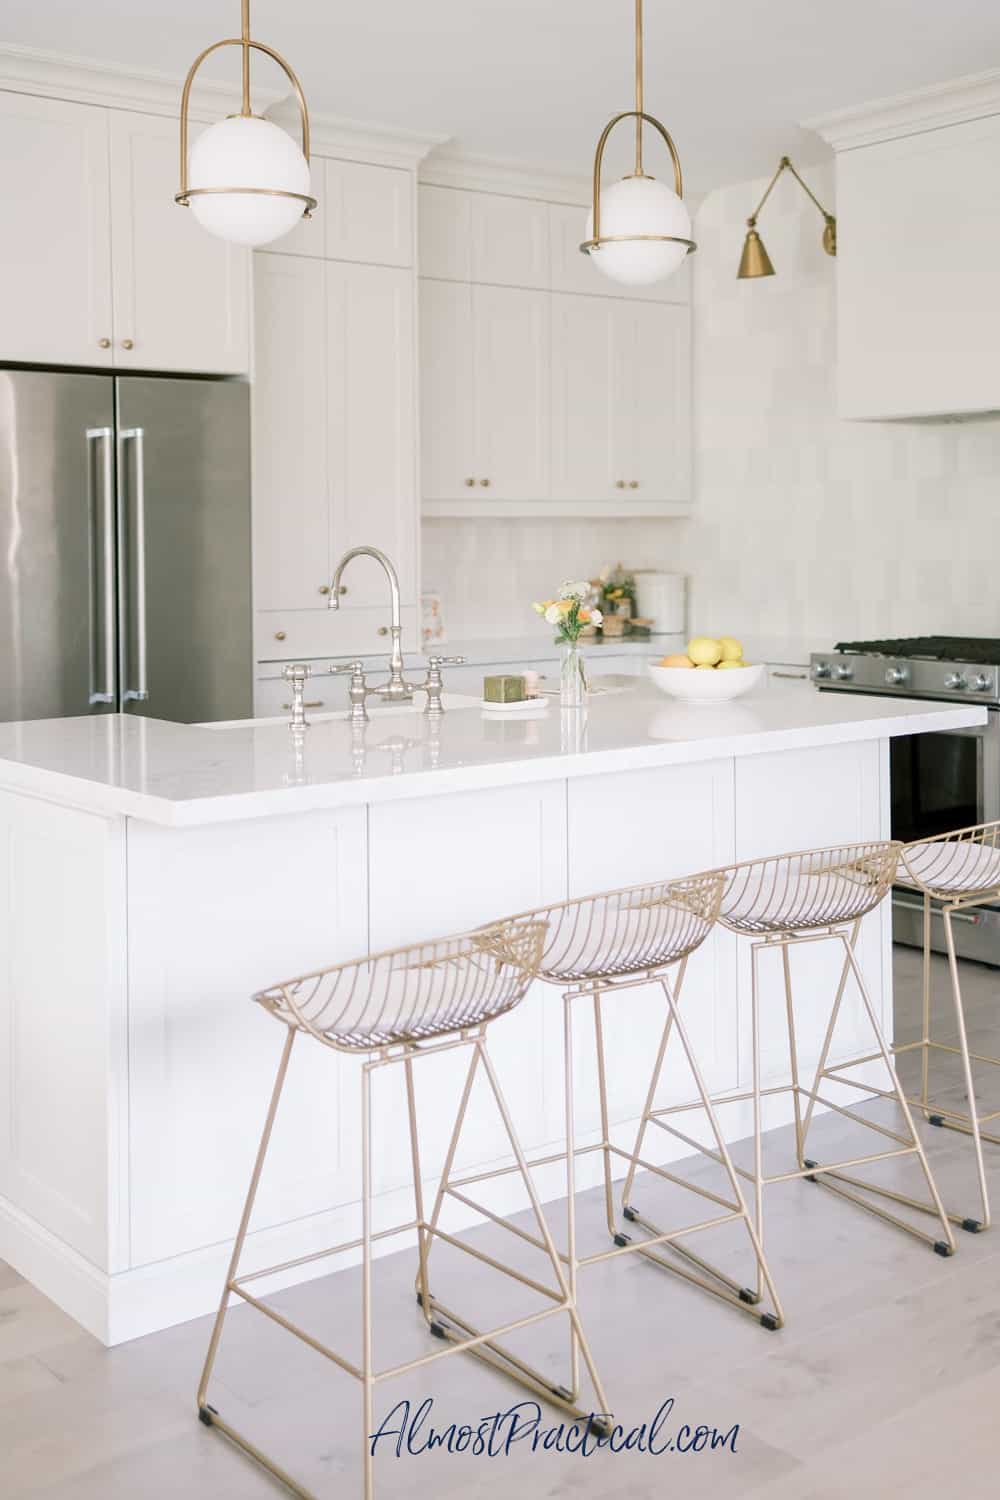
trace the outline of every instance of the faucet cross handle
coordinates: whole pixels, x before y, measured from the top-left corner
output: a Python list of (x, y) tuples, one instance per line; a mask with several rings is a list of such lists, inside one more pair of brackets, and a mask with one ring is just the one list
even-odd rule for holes
[(426, 682), (422, 685), (427, 695), (427, 700), (423, 714), (433, 718), (439, 717), (445, 712), (442, 700), (443, 682), (441, 666), (463, 664), (467, 658), (463, 656), (446, 657), (433, 655), (428, 658), (428, 670)]
[(311, 665), (304, 663), (291, 663), (282, 668), (282, 676), (291, 686), (291, 715), (288, 728), (295, 730), (302, 730), (310, 726), (305, 714), (304, 692), (306, 683), (311, 675)]
[(348, 695), (350, 704), (350, 721), (355, 724), (365, 724), (368, 720), (366, 701), (369, 691), (362, 661), (356, 660), (345, 664), (335, 665), (328, 669), (329, 675), (350, 674)]

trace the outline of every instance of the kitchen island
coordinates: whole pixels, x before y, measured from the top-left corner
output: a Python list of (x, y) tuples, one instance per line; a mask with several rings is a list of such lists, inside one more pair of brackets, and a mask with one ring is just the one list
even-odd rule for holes
[[(413, 709), (376, 709), (365, 727), (331, 715), (294, 737), (282, 721), (195, 726), (117, 715), (0, 725), (0, 952), (0, 1255), (109, 1345), (208, 1311), (217, 1299), (279, 1050), (278, 1027), (248, 999), (253, 990), (306, 970), (569, 897), (789, 850), (889, 835), (888, 740), (983, 723), (983, 708), (767, 688), (730, 705), (686, 709), (640, 684), (595, 698), (588, 710), (485, 715), (470, 700), (452, 699), (438, 722)], [(245, 1264), (288, 1261), (356, 1234), (358, 1061), (305, 1045), (296, 1052)], [(539, 987), (493, 1028), (494, 1055), (525, 1145), (534, 1151), (561, 1140), (561, 1010), (555, 992)], [(692, 1035), (714, 1090), (746, 1086), (749, 955), (722, 930), (693, 958), (685, 993)], [(627, 1025), (609, 1027), (609, 1088), (615, 1133), (628, 1145), (663, 1018), (657, 991), (634, 990)], [(404, 1099), (376, 1091), (375, 1157), (378, 1223), (409, 1217)], [(418, 1106), (427, 1163), (440, 1159), (461, 1080), (447, 1054), (427, 1061)], [(882, 1015), (891, 1015), (889, 907), (865, 920), (860, 955)], [(762, 1025), (768, 1082), (787, 1074), (780, 977), (766, 971)], [(581, 1034), (577, 1072), (579, 1139), (598, 1136), (592, 1053)], [(485, 1109), (462, 1165), (483, 1166), (504, 1160), (504, 1141)], [(806, 984), (834, 982), (827, 953), (796, 953)], [(847, 1009), (835, 1051), (845, 1057), (861, 1036), (858, 1009)], [(806, 1003), (798, 1020), (804, 1064), (822, 1040)], [(748, 1133), (749, 1119), (734, 1105), (726, 1122), (733, 1137)], [(502, 1178), (492, 1206), (507, 1212), (514, 1179)], [(539, 1177), (545, 1197), (562, 1195), (555, 1169)], [(686, 1094), (684, 1079), (668, 1077), (663, 1096)], [(287, 1277), (330, 1271), (325, 1261)], [(764, 1124), (785, 1123), (778, 1102)]]

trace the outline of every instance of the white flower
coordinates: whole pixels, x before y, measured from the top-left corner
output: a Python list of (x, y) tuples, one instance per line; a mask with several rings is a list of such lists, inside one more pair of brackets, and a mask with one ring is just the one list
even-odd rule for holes
[(588, 623), (596, 627), (600, 627), (603, 622), (603, 613), (599, 610), (595, 608), (590, 611), (590, 617)]
[(563, 617), (563, 612), (557, 603), (552, 603), (545, 609), (544, 616), (546, 622), (552, 625), (558, 625), (561, 621)]
[(562, 598), (584, 599), (590, 592), (591, 587), (588, 581), (566, 581), (560, 585), (559, 593)]

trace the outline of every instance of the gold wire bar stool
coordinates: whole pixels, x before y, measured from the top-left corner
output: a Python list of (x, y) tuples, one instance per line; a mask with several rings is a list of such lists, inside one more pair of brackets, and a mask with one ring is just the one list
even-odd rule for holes
[[(752, 1090), (715, 1097), (715, 1106), (753, 1100), (753, 1171), (737, 1165), (736, 1174), (753, 1184), (755, 1230), (763, 1246), (763, 1190), (767, 1186), (800, 1178), (821, 1184), (930, 1245), (941, 1256), (954, 1254), (955, 1241), (906, 1100), (855, 953), (862, 918), (884, 899), (892, 885), (902, 846), (887, 840), (781, 855), (744, 862), (721, 872), (724, 885), (718, 920), (734, 933), (751, 937), (751, 994)], [(790, 957), (793, 946), (826, 941), (842, 944), (844, 959), (815, 1073), (809, 1088), (800, 1082)], [(907, 1201), (937, 1217), (944, 1237), (938, 1240), (907, 1221), (880, 1208), (852, 1189), (882, 1192), (862, 1180), (843, 1176), (843, 1169), (910, 1155), (918, 1157), (932, 1202)], [(761, 955), (772, 948), (781, 952), (791, 1082), (764, 1088), (761, 1083), (759, 967)], [(841, 1076), (841, 1068), (858, 1064), (827, 1065), (848, 979), (853, 976), (878, 1048), (868, 1060), (881, 1059), (892, 1086), (885, 1091)], [(648, 1125), (656, 1125), (686, 1145), (732, 1170), (729, 1159), (669, 1122), (671, 1117), (699, 1108), (698, 1102), (654, 1108), (655, 1094), (670, 1038), (673, 1017), (668, 1014), (623, 1195), (624, 1216), (653, 1230), (657, 1227), (637, 1213), (630, 1199)], [(822, 1165), (804, 1154), (816, 1103), (894, 1142), (893, 1148)], [(763, 1164), (761, 1099), (789, 1093), (793, 1102), (797, 1168), (766, 1176)], [(880, 1094), (897, 1102), (905, 1120), (906, 1134), (877, 1123), (820, 1094), (823, 1079), (835, 1079), (868, 1095)], [(703, 1260), (700, 1267), (741, 1300), (747, 1300), (735, 1281)], [(762, 1295), (761, 1273), (766, 1263), (761, 1253), (755, 1297)]]
[[(548, 1227), (486, 1045), (487, 1025), (520, 1004), (537, 970), (547, 935), (542, 920), (507, 919), (476, 932), (388, 951), (300, 976), (257, 993), (253, 998), (288, 1029), (197, 1395), (199, 1420), (219, 1430), (304, 1500), (314, 1500), (313, 1494), (227, 1422), (208, 1401), (209, 1386), (231, 1297), (238, 1297), (360, 1382), (363, 1388), (363, 1496), (373, 1496), (373, 1459), (367, 1437), (373, 1430), (374, 1385), (466, 1349), (476, 1354), (496, 1338), (566, 1312), (572, 1328), (573, 1348), (581, 1348), (602, 1411), (611, 1413), (579, 1321), (571, 1288)], [(362, 1057), (360, 1141), (362, 1237), (240, 1276), (240, 1261), (294, 1044), (303, 1032), (336, 1051)], [(446, 1232), (424, 1214), (413, 1063), (423, 1058), (465, 1047), (473, 1056), (459, 1114), (464, 1118), (473, 1076), (481, 1068), (496, 1105), (536, 1221), (538, 1246), (548, 1258), (556, 1285), (550, 1287)], [(340, 1253), (362, 1250), (361, 1363), (349, 1361), (248, 1290), (249, 1283)], [(435, 1237), (516, 1280), (543, 1298), (547, 1306), (486, 1332), (465, 1336), (433, 1326), (427, 1283), (429, 1245)], [(419, 1247), (418, 1298), (433, 1332), (448, 1340), (447, 1347), (386, 1369), (375, 1368), (372, 1321), (372, 1252), (375, 1242), (415, 1230)], [(372, 1226), (372, 1075), (376, 1070), (402, 1064), (406, 1092), (415, 1217), (406, 1223), (375, 1231)], [(502, 1367), (538, 1395), (576, 1416), (586, 1417), (558, 1386), (517, 1360)]]
[[(981, 1218), (951, 1213), (949, 1219), (971, 1234), (990, 1228), (991, 1218), (982, 1143), (1000, 1144), (1000, 1136), (984, 1132), (981, 1127), (1000, 1117), (1000, 1111), (980, 1113), (976, 1101), (971, 1062), (1000, 1066), (1000, 1058), (970, 1052), (968, 1042), (953, 930), (953, 916), (1000, 901), (1000, 821), (967, 827), (904, 846), (896, 882), (923, 894), (922, 1039), (893, 1047), (897, 1056), (918, 1050), (921, 1061), (920, 1097), (909, 1096), (910, 1104), (921, 1109), (928, 1123), (972, 1136), (981, 1202)], [(931, 1038), (931, 927), (935, 901), (939, 904), (943, 925), (959, 1046), (955, 1047)], [(960, 1057), (968, 1110), (948, 1109), (930, 1100), (930, 1059), (934, 1052)], [(887, 1194), (919, 1208), (903, 1195)]]
[[(631, 887), (551, 906), (527, 914), (521, 919), (542, 923), (547, 933), (536, 976), (561, 988), (564, 1001), (565, 1149), (529, 1161), (530, 1170), (564, 1161), (566, 1170), (567, 1240), (560, 1257), (567, 1267), (570, 1292), (575, 1302), (579, 1270), (634, 1251), (656, 1259), (656, 1247), (668, 1245), (700, 1265), (700, 1260), (678, 1241), (703, 1229), (740, 1220), (745, 1224), (763, 1288), (767, 1288), (775, 1310), (754, 1314), (766, 1327), (778, 1328), (782, 1320), (781, 1306), (701, 1071), (677, 1007), (689, 956), (704, 942), (716, 923), (724, 882), (718, 871), (682, 879)], [(668, 1015), (667, 1030), (676, 1027), (700, 1104), (710, 1121), (731, 1191), (731, 1198), (706, 1192), (718, 1211), (712, 1217), (676, 1230), (654, 1230), (648, 1239), (632, 1241), (616, 1221), (612, 1166), (613, 1157), (634, 1168), (639, 1154), (619, 1147), (611, 1140), (604, 1038), (603, 1003), (610, 995), (652, 983), (661, 985)], [(597, 1063), (601, 1140), (594, 1144), (577, 1148), (574, 1101), (573, 1006), (578, 1000), (591, 1003)], [(606, 1223), (615, 1248), (585, 1255), (578, 1252), (576, 1217), (576, 1161), (591, 1152), (602, 1154)], [(452, 1197), (540, 1248), (537, 1238), (485, 1206), (470, 1194), (477, 1186), (506, 1174), (511, 1168), (454, 1176), (451, 1169), (462, 1119), (458, 1120), (430, 1222), (434, 1228), (446, 1197)], [(732, 1291), (713, 1285), (707, 1289), (749, 1312), (763, 1293)], [(566, 1396), (579, 1398), (579, 1331), (574, 1326), (571, 1339), (572, 1377)], [(642, 1168), (684, 1189), (689, 1184), (663, 1167), (641, 1159)], [(432, 1296), (431, 1305), (438, 1317), (456, 1321), (469, 1337), (477, 1332)], [(481, 1353), (501, 1352), (491, 1343), (481, 1347)]]

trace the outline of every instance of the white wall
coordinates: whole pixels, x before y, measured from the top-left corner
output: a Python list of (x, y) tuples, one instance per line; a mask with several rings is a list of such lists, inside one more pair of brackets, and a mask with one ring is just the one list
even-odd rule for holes
[[(669, 524), (673, 565), (693, 573), (693, 623), (698, 629), (833, 642), (836, 638), (938, 632), (1000, 635), (1000, 526), (1000, 417), (953, 423), (844, 423), (835, 417), (835, 264), (820, 250), (821, 218), (787, 177), (769, 202), (759, 229), (778, 273), (773, 278), (739, 282), (735, 276), (747, 216), (766, 183), (753, 181), (719, 190), (705, 200), (697, 217), (694, 295), (696, 518)], [(833, 206), (833, 165), (803, 172), (822, 202)]]
[[(610, 522), (427, 521), (423, 527), (424, 583), (443, 592), (450, 636), (521, 634), (532, 618), (527, 606), (567, 576), (592, 573), (608, 560), (691, 573), (694, 629), (705, 632), (812, 641), (821, 646), (846, 637), (926, 633), (1000, 634), (1000, 417), (953, 423), (842, 424), (835, 415), (835, 264), (820, 250), (821, 218), (787, 177), (775, 191), (759, 227), (778, 273), (773, 278), (739, 283), (735, 277), (747, 216), (766, 182), (736, 184), (708, 195), (697, 216), (694, 297), (696, 514), (691, 520)], [(806, 169), (806, 176), (822, 201), (833, 207), (833, 165)]]

